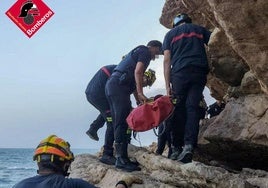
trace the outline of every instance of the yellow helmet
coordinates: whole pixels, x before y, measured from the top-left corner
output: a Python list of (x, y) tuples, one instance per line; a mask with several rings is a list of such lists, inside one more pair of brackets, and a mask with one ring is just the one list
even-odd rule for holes
[(149, 71), (144, 72), (144, 76), (146, 76), (148, 83), (149, 86), (152, 86), (156, 79), (155, 71), (151, 69), (147, 70)]
[(74, 160), (74, 156), (70, 149), (70, 144), (61, 138), (60, 138), (55, 135), (51, 135), (46, 138), (47, 139), (42, 140), (35, 150), (33, 158), (33, 160), (37, 160), (37, 162), (39, 162), (45, 160), (49, 160), (52, 162), (55, 160), (53, 159), (57, 159), (61, 161), (72, 161)]

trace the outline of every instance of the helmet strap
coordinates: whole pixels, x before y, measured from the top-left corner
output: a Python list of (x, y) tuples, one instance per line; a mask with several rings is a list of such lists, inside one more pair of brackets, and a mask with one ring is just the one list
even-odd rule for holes
[(70, 173), (68, 173), (68, 171), (70, 167), (70, 163), (69, 162), (65, 162), (67, 163), (64, 163), (63, 168), (63, 175), (68, 177)]

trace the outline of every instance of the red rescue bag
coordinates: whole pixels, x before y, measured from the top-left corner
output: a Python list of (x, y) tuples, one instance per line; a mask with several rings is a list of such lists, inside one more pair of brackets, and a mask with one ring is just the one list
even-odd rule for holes
[(161, 96), (154, 101), (149, 103), (146, 103), (132, 110), (130, 114), (128, 116), (126, 120), (128, 124), (130, 129), (141, 132), (146, 131), (158, 126), (172, 114), (174, 107), (174, 106), (171, 101), (171, 99), (167, 96)]

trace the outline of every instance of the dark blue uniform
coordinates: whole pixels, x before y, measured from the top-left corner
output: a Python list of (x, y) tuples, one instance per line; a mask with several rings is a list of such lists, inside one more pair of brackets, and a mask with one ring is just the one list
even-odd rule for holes
[(202, 93), (207, 80), (206, 77), (209, 69), (204, 44), (208, 43), (210, 35), (210, 32), (203, 27), (189, 23), (185, 23), (172, 29), (166, 34), (163, 45), (163, 50), (170, 50), (171, 54), (171, 77), (170, 75), (172, 89), (177, 100), (176, 107), (174, 113), (173, 120), (175, 124), (172, 127), (172, 136), (174, 140), (174, 147), (180, 147), (187, 144), (196, 145), (197, 135), (198, 137), (199, 115), (199, 103), (202, 97)]
[[(169, 149), (168, 154), (168, 158), (170, 158), (172, 151), (171, 147), (172, 143), (171, 128), (172, 124), (177, 123), (171, 120), (173, 119), (171, 118), (168, 120), (166, 120), (166, 126), (162, 123), (159, 125), (158, 130), (158, 135), (159, 133), (157, 147), (156, 153), (162, 155), (163, 152), (165, 148), (167, 142), (167, 144)], [(199, 120), (204, 119), (206, 114), (207, 106), (206, 102), (204, 98), (203, 97), (199, 104), (199, 112), (198, 110), (199, 116)]]
[(225, 104), (226, 103), (222, 102), (219, 104), (216, 102), (211, 105), (209, 107), (207, 111), (207, 112), (210, 117), (211, 118), (220, 114), (220, 112), (225, 108)]
[(112, 118), (111, 117), (111, 116), (109, 104), (105, 94), (105, 86), (108, 79), (111, 75), (116, 66), (117, 65), (108, 65), (103, 67), (93, 76), (93, 77), (89, 83), (85, 91), (88, 102), (92, 104), (94, 107), (100, 111), (100, 115), (98, 117), (93, 123), (92, 125), (97, 129), (101, 128), (104, 124), (106, 120), (107, 124), (107, 128), (105, 138), (104, 150), (104, 154), (106, 154), (110, 156), (113, 156), (113, 149), (114, 135), (112, 122), (106, 119)]
[(138, 46), (129, 53), (126, 56), (117, 66), (114, 71), (110, 78), (107, 82), (105, 89), (106, 95), (110, 105), (112, 116), (114, 128), (115, 142), (118, 143), (127, 143), (127, 136), (126, 134), (128, 126), (126, 120), (126, 119), (129, 114), (131, 110), (131, 105), (130, 96), (134, 91), (136, 89), (134, 72), (136, 67), (137, 62), (141, 62), (144, 63), (145, 70), (149, 64), (151, 59), (151, 55), (147, 46)]
[(165, 123), (161, 123), (158, 128), (158, 140), (156, 153), (160, 155), (163, 155), (161, 154), (165, 151), (164, 150), (167, 143), (169, 149), (168, 152), (168, 157), (169, 159), (172, 152), (171, 147), (171, 136), (170, 125), (167, 124), (170, 122), (166, 121), (166, 125), (163, 124)]
[(48, 175), (39, 175), (25, 179), (13, 186), (13, 188), (96, 188), (96, 187), (81, 179), (78, 179), (66, 178), (62, 175), (56, 174), (52, 174)]

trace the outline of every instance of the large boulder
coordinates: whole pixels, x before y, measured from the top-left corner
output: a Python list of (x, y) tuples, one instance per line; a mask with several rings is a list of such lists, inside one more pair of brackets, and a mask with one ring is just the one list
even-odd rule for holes
[(267, 123), (268, 115), (268, 95), (246, 95), (248, 96), (240, 97), (237, 99), (233, 99), (226, 104), (224, 111), (219, 115), (207, 121), (200, 130), (199, 139), (199, 147), (201, 152), (206, 153), (206, 158), (212, 160), (218, 160), (226, 163), (239, 169), (246, 167), (251, 168), (268, 170), (268, 121)]

